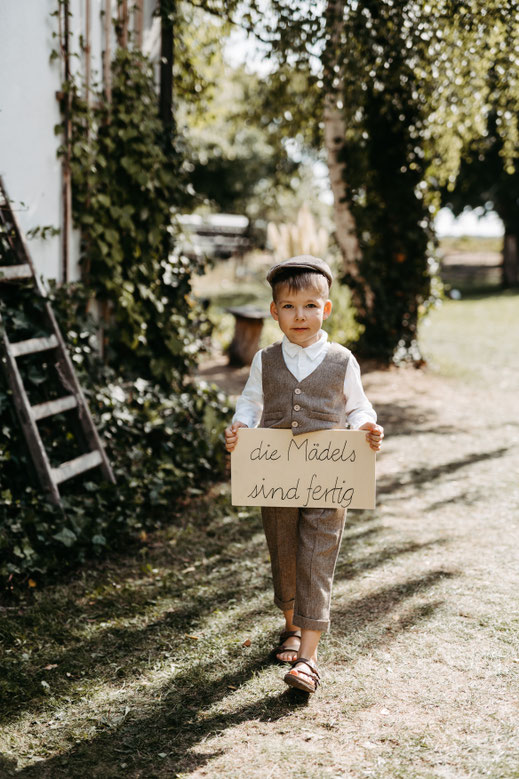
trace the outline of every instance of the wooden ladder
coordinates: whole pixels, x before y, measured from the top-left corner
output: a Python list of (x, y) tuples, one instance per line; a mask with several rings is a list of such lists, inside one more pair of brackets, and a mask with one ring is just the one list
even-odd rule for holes
[[(99, 466), (105, 479), (115, 484), (115, 478), (90, 412), (85, 396), (79, 383), (63, 338), (44, 288), (38, 277), (0, 176), (0, 283), (15, 283), (21, 280), (33, 279), (35, 294), (44, 299), (43, 314), (49, 335), (15, 342), (10, 341), (0, 318), (0, 329), (5, 355), (6, 374), (22, 429), (40, 482), (53, 503), (62, 505), (58, 485), (66, 480)], [(39, 420), (77, 408), (80, 426), (89, 450), (79, 456), (56, 467), (51, 465), (37, 425)], [(54, 352), (57, 372), (62, 384), (69, 394), (63, 397), (31, 406), (16, 359), (26, 355), (50, 350)], [(6, 253), (13, 264), (4, 265)]]

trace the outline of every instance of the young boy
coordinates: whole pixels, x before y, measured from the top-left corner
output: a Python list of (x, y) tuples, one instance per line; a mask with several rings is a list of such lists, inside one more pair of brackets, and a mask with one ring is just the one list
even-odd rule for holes
[[(332, 274), (327, 262), (309, 255), (301, 255), (274, 265), (266, 275), (274, 293), (270, 311), (284, 335), (283, 340), (258, 352), (253, 360), (248, 381), (237, 403), (233, 422), (225, 431), (227, 452), (236, 448), (239, 427), (291, 428), (294, 435), (327, 429), (349, 427), (367, 431), (366, 438), (373, 451), (379, 451), (384, 436), (382, 427), (376, 424), (376, 414), (363, 391), (358, 363), (350, 351), (340, 345), (328, 342), (327, 335), (321, 328), (323, 321), (330, 316), (332, 305), (329, 296)], [(345, 510), (262, 507), (262, 519), (271, 559), (275, 603), (284, 612), (285, 628), (280, 637), (280, 644), (273, 653), (278, 661), (291, 663), (292, 669), (283, 677), (286, 684), (314, 693), (321, 679), (317, 665), (317, 649), (321, 633), (328, 630), (332, 582), (344, 525)]]

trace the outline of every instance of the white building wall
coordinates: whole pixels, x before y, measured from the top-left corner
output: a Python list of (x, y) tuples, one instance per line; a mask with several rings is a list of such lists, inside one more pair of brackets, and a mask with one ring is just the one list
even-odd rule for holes
[[(0, 172), (23, 231), (48, 224), (61, 229), (61, 166), (56, 154), (59, 140), (54, 133), (54, 127), (60, 120), (59, 106), (55, 96), (60, 84), (59, 62), (50, 63), (49, 59), (54, 43), (52, 33), (56, 27), (56, 19), (49, 16), (56, 6), (55, 0), (4, 0), (0, 5)], [(45, 240), (35, 239), (28, 244), (39, 273), (48, 278), (61, 278), (61, 237), (57, 236)]]
[[(21, 226), (25, 232), (35, 227), (51, 225), (62, 230), (62, 185), (61, 162), (57, 157), (57, 151), (62, 139), (54, 134), (54, 127), (62, 120), (56, 94), (61, 87), (62, 67), (60, 59), (50, 62), (51, 51), (57, 47), (57, 39), (52, 36), (58, 30), (57, 18), (50, 15), (58, 8), (57, 0), (0, 0), (0, 172)], [(38, 273), (46, 279), (63, 279), (62, 235), (44, 239), (34, 239), (29, 242), (29, 248)], [(91, 84), (102, 84), (102, 60), (105, 43), (103, 13), (107, 0), (90, 0), (91, 30)], [(87, 0), (70, 0), (71, 47), (79, 56), (70, 59), (72, 71), (85, 73), (85, 56), (79, 49), (79, 37), (86, 34)], [(79, 257), (79, 234), (72, 230), (68, 268), (69, 281), (80, 278)], [(152, 12), (157, 0), (144, 0), (144, 30), (153, 24)], [(115, 36), (111, 32), (111, 53), (115, 51)], [(116, 0), (111, 0), (112, 16), (116, 13)]]

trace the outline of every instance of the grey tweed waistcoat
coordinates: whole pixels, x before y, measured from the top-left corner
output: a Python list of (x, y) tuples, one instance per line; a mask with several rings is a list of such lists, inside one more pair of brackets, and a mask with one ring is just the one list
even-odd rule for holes
[(260, 427), (291, 428), (294, 435), (305, 434), (314, 431), (335, 428), (344, 428), (346, 422), (344, 392), (344, 381), (350, 354), (348, 350), (338, 344), (330, 343), (324, 360), (311, 374), (301, 381), (297, 380), (286, 366), (283, 356), (281, 343), (277, 342), (262, 351), (262, 379), (264, 404)]

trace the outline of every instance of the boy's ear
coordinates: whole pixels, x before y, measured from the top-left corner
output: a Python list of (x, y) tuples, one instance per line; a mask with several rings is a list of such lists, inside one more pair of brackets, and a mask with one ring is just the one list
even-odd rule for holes
[(332, 302), (331, 300), (327, 300), (324, 305), (323, 312), (323, 320), (327, 319), (330, 315), (332, 310)]
[(276, 303), (273, 300), (270, 305), (270, 312), (273, 318), (277, 321), (278, 321), (278, 315)]

